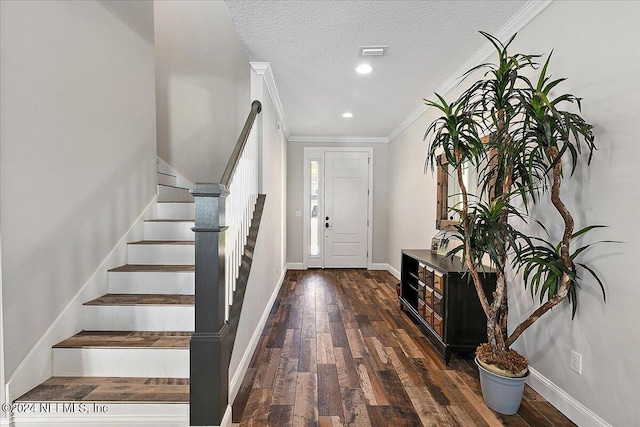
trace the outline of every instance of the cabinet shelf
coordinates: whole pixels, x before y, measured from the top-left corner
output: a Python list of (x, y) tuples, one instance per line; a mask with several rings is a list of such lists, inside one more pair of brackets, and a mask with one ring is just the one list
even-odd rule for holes
[[(472, 352), (479, 344), (486, 342), (486, 318), (475, 291), (475, 287), (467, 280), (466, 269), (459, 258), (444, 258), (429, 250), (402, 250), (400, 309), (404, 310), (418, 322), (426, 336), (448, 365), (452, 352)], [(492, 295), (496, 282), (496, 274), (494, 270), (487, 268), (482, 276), (483, 286), (487, 295)], [(416, 287), (424, 285), (422, 292)], [(421, 281), (421, 275), (428, 283)]]

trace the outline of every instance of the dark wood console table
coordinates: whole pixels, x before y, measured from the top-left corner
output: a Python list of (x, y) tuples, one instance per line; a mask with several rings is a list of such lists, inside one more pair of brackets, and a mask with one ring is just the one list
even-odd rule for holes
[[(432, 250), (402, 250), (400, 307), (417, 320), (427, 337), (448, 365), (452, 351), (461, 352), (474, 351), (478, 345), (487, 341), (486, 328), (486, 318), (479, 301), (473, 284), (460, 259), (456, 257), (452, 260), (438, 255)], [(488, 267), (480, 273), (484, 289), (490, 299), (496, 283), (496, 272)]]

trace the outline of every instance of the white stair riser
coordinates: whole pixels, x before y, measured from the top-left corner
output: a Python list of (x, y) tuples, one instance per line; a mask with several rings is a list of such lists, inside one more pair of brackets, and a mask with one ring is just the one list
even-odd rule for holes
[(193, 241), (195, 237), (191, 228), (195, 226), (195, 222), (191, 221), (185, 222), (172, 222), (150, 221), (146, 221), (144, 224), (144, 240), (189, 240)]
[(53, 348), (53, 376), (89, 376), (108, 377), (189, 378), (189, 348), (172, 349), (168, 348)]
[(193, 306), (142, 305), (118, 306), (85, 305), (84, 310), (84, 330), (112, 331), (194, 331), (195, 310)]
[(193, 295), (195, 286), (195, 272), (108, 272), (108, 279), (109, 293), (134, 294), (170, 294)]
[(174, 265), (193, 265), (195, 262), (195, 249), (193, 244), (188, 244), (184, 245), (180, 244), (175, 245), (167, 244), (130, 244), (128, 247), (128, 264), (159, 265), (169, 264)]
[(177, 201), (181, 202), (184, 201), (189, 202), (193, 202), (193, 198), (187, 189), (178, 188), (159, 185), (158, 188), (158, 201), (162, 202), (165, 201)]
[(158, 427), (189, 427), (189, 403), (143, 403), (129, 402), (123, 403), (83, 401), (58, 401), (56, 402), (28, 403), (35, 406), (33, 411), (14, 413), (11, 425), (15, 427), (31, 427), (35, 425), (46, 427), (66, 427), (73, 426), (77, 427), (86, 426), (113, 427), (151, 426)]
[(173, 186), (176, 186), (177, 182), (176, 176), (168, 175), (163, 173), (159, 173), (157, 174), (158, 184), (161, 184)]
[(167, 219), (175, 219), (179, 220), (183, 219), (188, 220), (193, 220), (195, 217), (195, 203), (179, 203), (163, 202), (159, 202), (157, 205), (158, 218)]

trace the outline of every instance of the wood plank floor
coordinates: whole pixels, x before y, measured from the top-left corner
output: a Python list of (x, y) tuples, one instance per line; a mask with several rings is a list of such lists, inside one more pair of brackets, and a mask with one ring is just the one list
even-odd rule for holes
[(406, 314), (400, 312), (394, 285), (399, 281), (385, 271), (347, 270), (309, 270), (288, 272), (233, 406), (233, 421), (243, 426), (354, 426), (361, 427), (408, 426), (570, 426), (574, 424), (527, 386), (518, 415), (502, 416), (488, 409), (483, 402), (476, 368), (471, 358), (454, 355), (447, 367), (419, 329)]

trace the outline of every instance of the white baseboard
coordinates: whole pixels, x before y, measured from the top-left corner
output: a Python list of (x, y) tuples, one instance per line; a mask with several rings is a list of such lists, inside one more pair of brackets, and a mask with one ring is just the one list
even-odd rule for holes
[(530, 374), (527, 384), (572, 421), (582, 427), (612, 427), (612, 426), (578, 401), (567, 393), (562, 389), (533, 368), (529, 367)]
[(272, 307), (277, 297), (286, 275), (287, 270), (283, 270), (281, 275), (278, 280), (278, 283), (273, 292), (266, 306), (258, 324), (255, 329), (252, 337), (232, 378), (229, 385), (229, 402), (232, 403), (235, 399), (239, 390), (250, 363), (251, 359), (259, 341), (262, 332), (266, 324)]
[[(371, 270), (384, 270), (391, 271), (388, 269), (392, 268), (386, 263), (372, 263), (370, 269)], [(308, 268), (305, 268), (303, 263), (287, 263), (287, 269), (290, 270), (305, 270)]]
[(401, 273), (390, 264), (388, 264), (388, 271), (395, 277), (400, 280), (401, 276)]
[(83, 330), (83, 303), (96, 298), (106, 293), (108, 289), (107, 270), (123, 264), (127, 253), (127, 242), (142, 239), (144, 220), (152, 217), (157, 198), (155, 196), (116, 245), (72, 299), (30, 351), (7, 381), (6, 390), (6, 401), (11, 402), (47, 379), (52, 375), (53, 366), (52, 359), (52, 346), (69, 337)]
[(306, 270), (303, 263), (287, 263), (287, 270)]

